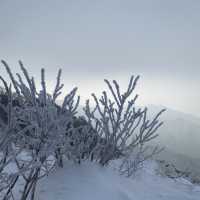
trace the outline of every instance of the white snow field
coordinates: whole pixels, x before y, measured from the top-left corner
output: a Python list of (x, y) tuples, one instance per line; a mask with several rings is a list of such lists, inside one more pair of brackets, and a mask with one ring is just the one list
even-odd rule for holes
[(66, 164), (64, 168), (57, 170), (42, 181), (38, 187), (37, 200), (200, 200), (200, 187), (194, 185), (183, 179), (179, 179), (175, 180), (159, 176), (156, 172), (156, 163), (151, 161), (146, 164), (143, 170), (139, 171), (135, 178), (127, 178), (121, 175), (110, 167), (108, 168), (103, 168), (93, 163), (83, 163), (82, 165)]

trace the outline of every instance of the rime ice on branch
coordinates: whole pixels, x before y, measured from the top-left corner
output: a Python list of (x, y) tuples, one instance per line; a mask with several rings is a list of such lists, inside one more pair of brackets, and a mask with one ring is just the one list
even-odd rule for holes
[(89, 104), (89, 100), (86, 101), (86, 105), (84, 109), (86, 115), (89, 123), (94, 126), (97, 134), (100, 141), (100, 148), (95, 150), (98, 152), (96, 158), (102, 165), (106, 165), (111, 160), (113, 160), (130, 153), (134, 148), (138, 146), (142, 146), (146, 143), (158, 136), (156, 133), (157, 129), (164, 123), (159, 121), (159, 117), (164, 111), (164, 109), (159, 112), (154, 118), (153, 120), (147, 120), (147, 108), (141, 109), (137, 109), (135, 105), (138, 95), (136, 94), (132, 99), (131, 96), (134, 91), (139, 78), (139, 76), (136, 77), (132, 76), (129, 82), (127, 90), (125, 92), (121, 92), (120, 87), (117, 81), (113, 80), (113, 85), (107, 80), (105, 80), (106, 85), (107, 84), (109, 92), (111, 93), (111, 97), (109, 97), (107, 92), (105, 91), (102, 92), (102, 96), (98, 99), (95, 94), (92, 94), (95, 104), (95, 109), (91, 109)]

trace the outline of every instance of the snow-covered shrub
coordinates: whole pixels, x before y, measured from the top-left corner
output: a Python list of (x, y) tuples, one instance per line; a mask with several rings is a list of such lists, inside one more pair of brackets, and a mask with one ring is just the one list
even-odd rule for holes
[[(12, 189), (15, 185), (17, 181), (19, 178), (19, 174), (14, 171), (10, 172), (7, 171), (7, 169), (12, 163), (19, 153), (19, 151), (14, 147), (14, 143), (16, 136), (15, 129), (17, 125), (16, 120), (14, 113), (13, 103), (14, 104), (15, 104), (13, 98), (11, 87), (8, 87), (6, 83), (3, 81), (6, 90), (2, 90), (0, 96), (0, 198), (3, 198), (3, 200), (9, 199), (12, 193)], [(0, 79), (2, 79), (1, 76)]]
[(158, 136), (156, 132), (159, 127), (164, 123), (159, 121), (159, 117), (164, 110), (162, 110), (151, 120), (147, 119), (147, 108), (141, 109), (136, 108), (135, 103), (138, 96), (137, 94), (132, 98), (131, 96), (135, 89), (139, 76), (135, 78), (132, 76), (129, 82), (127, 90), (121, 93), (119, 84), (114, 80), (112, 85), (107, 79), (105, 81), (111, 94), (111, 98), (106, 91), (102, 91), (102, 95), (99, 100), (94, 93), (92, 96), (96, 106), (92, 110), (89, 104), (89, 100), (87, 100), (86, 105), (84, 109), (87, 120), (89, 124), (94, 127), (95, 131), (98, 135), (98, 141), (94, 151), (95, 153), (95, 159), (102, 165), (108, 164), (110, 160), (113, 160), (130, 154), (135, 148), (139, 146), (143, 146), (151, 140)]
[(155, 155), (160, 153), (163, 149), (158, 146), (143, 146), (139, 145), (133, 149), (133, 151), (128, 154), (122, 159), (120, 164), (119, 167), (119, 171), (121, 175), (125, 175), (127, 177), (134, 177), (136, 173), (137, 172), (141, 169), (143, 168), (144, 162), (148, 160), (153, 158)]
[[(31, 193), (31, 199), (34, 199), (35, 190), (38, 180), (49, 172), (56, 163), (62, 167), (62, 160), (64, 155), (72, 155), (70, 144), (70, 138), (69, 136), (70, 132), (74, 132), (73, 122), (79, 102), (79, 97), (75, 102), (75, 97), (77, 88), (74, 88), (70, 93), (66, 95), (61, 106), (56, 105), (56, 98), (61, 94), (61, 90), (64, 85), (60, 83), (61, 71), (60, 69), (58, 73), (56, 86), (52, 94), (47, 93), (45, 78), (45, 70), (41, 68), (41, 91), (37, 91), (34, 78), (29, 76), (28, 72), (21, 62), (19, 62), (24, 78), (19, 74), (17, 74), (18, 81), (15, 79), (8, 65), (5, 61), (2, 61), (8, 73), (20, 104), (14, 110), (14, 117), (16, 122), (16, 126), (11, 128), (14, 133), (12, 140), (15, 149), (19, 150), (19, 154), (13, 158), (13, 160), (20, 173), (20, 176), (24, 179), (25, 183), (22, 193), (21, 199), (26, 199)], [(8, 84), (2, 79), (4, 84)], [(73, 159), (71, 156), (69, 159)]]
[[(15, 92), (13, 94), (10, 87), (4, 79), (0, 77), (5, 89), (5, 95), (0, 98), (2, 101), (0, 108), (3, 114), (0, 118), (0, 181), (5, 184), (2, 188), (5, 192), (4, 200), (8, 199), (12, 195), (12, 191), (19, 179), (24, 181), (23, 187), (21, 190), (21, 200), (25, 200), (30, 197), (33, 200), (35, 196), (36, 186), (39, 179), (47, 175), (56, 165), (62, 168), (63, 164), (63, 159), (68, 159), (79, 163), (83, 160), (89, 159), (97, 161), (103, 166), (109, 163), (109, 161), (117, 159), (121, 157), (128, 159), (133, 151), (140, 147), (142, 153), (144, 145), (157, 136), (156, 131), (162, 124), (158, 119), (161, 114), (164, 110), (160, 111), (153, 120), (147, 120), (147, 108), (141, 109), (137, 109), (135, 106), (137, 95), (131, 100), (131, 95), (134, 90), (139, 77), (131, 77), (127, 90), (122, 94), (120, 88), (117, 82), (113, 81), (114, 86), (105, 79), (112, 96), (110, 98), (105, 90), (99, 100), (94, 94), (92, 95), (96, 104), (95, 108), (91, 110), (88, 100), (84, 109), (85, 113), (85, 117), (77, 117), (76, 114), (80, 98), (76, 98), (76, 94), (77, 88), (75, 88), (65, 96), (64, 100), (61, 106), (56, 104), (57, 97), (61, 94), (63, 86), (60, 81), (61, 75), (61, 70), (59, 70), (55, 88), (51, 95), (47, 91), (45, 77), (45, 70), (41, 68), (41, 89), (37, 90), (34, 77), (31, 77), (26, 69), (21, 62), (19, 62), (23, 76), (17, 73), (15, 77), (12, 73), (7, 63), (3, 60), (2, 62), (9, 76)], [(15, 168), (15, 173), (4, 173), (7, 166), (11, 161)], [(141, 159), (136, 160), (139, 164)]]
[(80, 116), (82, 117), (75, 118), (73, 122), (74, 129), (74, 133), (71, 133), (70, 137), (71, 141), (71, 147), (75, 149), (74, 150), (70, 152), (74, 152), (74, 155), (76, 159), (80, 164), (81, 160), (88, 160), (92, 161), (94, 152), (93, 152), (98, 144), (98, 135), (95, 131), (95, 130), (86, 120), (84, 116)]
[(158, 166), (157, 173), (162, 176), (166, 176), (170, 178), (174, 179), (182, 177), (188, 179), (189, 179), (191, 173), (190, 172), (186, 170), (184, 171), (185, 170), (180, 170), (172, 163), (168, 162), (164, 160), (157, 160)]

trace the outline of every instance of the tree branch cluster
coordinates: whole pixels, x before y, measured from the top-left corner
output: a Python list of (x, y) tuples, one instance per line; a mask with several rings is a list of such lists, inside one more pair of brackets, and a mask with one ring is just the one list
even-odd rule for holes
[[(77, 110), (79, 106), (80, 98), (76, 96), (77, 88), (72, 89), (65, 97), (61, 106), (56, 103), (57, 99), (62, 93), (63, 85), (61, 82), (61, 70), (58, 71), (55, 88), (51, 95), (47, 91), (47, 83), (45, 77), (45, 70), (41, 68), (41, 90), (37, 89), (34, 77), (30, 76), (27, 70), (20, 60), (19, 63), (21, 69), (22, 75), (17, 73), (15, 77), (6, 61), (1, 61), (6, 70), (12, 83), (8, 84), (3, 77), (0, 77), (3, 89), (0, 94), (0, 198), (4, 200), (15, 199), (13, 192), (20, 181), (23, 182), (20, 196), (21, 200), (29, 199), (34, 200), (37, 183), (42, 178), (48, 175), (51, 171), (57, 167), (63, 167), (64, 161), (71, 160), (78, 163), (87, 160), (98, 162), (102, 166), (109, 164), (110, 161), (122, 158), (127, 158), (138, 147), (142, 150), (147, 143), (159, 135), (155, 132), (163, 123), (158, 120), (164, 110), (162, 110), (151, 120), (147, 119), (147, 108), (142, 109), (136, 108), (135, 103), (137, 99), (138, 95), (132, 96), (135, 90), (139, 77), (132, 76), (130, 80), (126, 91), (122, 92), (118, 83), (114, 79), (113, 83), (107, 80), (105, 82), (108, 88), (108, 92), (104, 91), (99, 99), (94, 93), (92, 96), (96, 106), (92, 109), (88, 99), (84, 108), (85, 116), (77, 116)], [(10, 166), (14, 166), (12, 171), (8, 170)], [(13, 86), (14, 92), (12, 90)]]

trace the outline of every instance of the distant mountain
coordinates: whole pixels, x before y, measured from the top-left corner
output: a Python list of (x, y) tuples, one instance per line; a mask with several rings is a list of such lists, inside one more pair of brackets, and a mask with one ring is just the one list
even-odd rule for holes
[[(200, 159), (200, 119), (197, 117), (187, 114), (168, 108), (165, 109), (167, 109), (165, 113), (163, 113), (162, 120), (164, 121), (164, 125), (158, 131), (160, 135), (157, 140), (158, 140), (161, 145), (165, 146), (169, 149), (179, 154), (187, 155), (187, 156)], [(150, 115), (154, 114), (160, 110), (161, 106), (150, 105), (149, 107)]]
[(158, 112), (162, 109), (165, 108), (166, 110), (167, 111), (163, 114), (162, 118), (165, 120), (169, 120), (169, 119), (173, 120), (178, 119), (186, 120), (197, 124), (200, 125), (200, 118), (191, 114), (190, 114), (183, 112), (173, 109), (163, 106), (159, 105), (153, 105), (151, 104), (146, 107), (148, 107), (151, 114), (154, 114)]
[[(166, 111), (161, 117), (165, 124), (158, 130), (159, 135), (155, 142), (160, 145), (165, 147), (165, 150), (159, 154), (156, 158), (161, 160), (165, 160), (174, 164), (179, 169), (183, 170), (187, 170), (191, 172), (193, 177), (200, 177), (200, 119), (192, 115), (181, 112), (169, 108), (168, 107)], [(149, 107), (150, 115), (151, 116), (158, 112), (158, 111), (164, 107), (160, 106), (151, 105), (147, 107)]]

